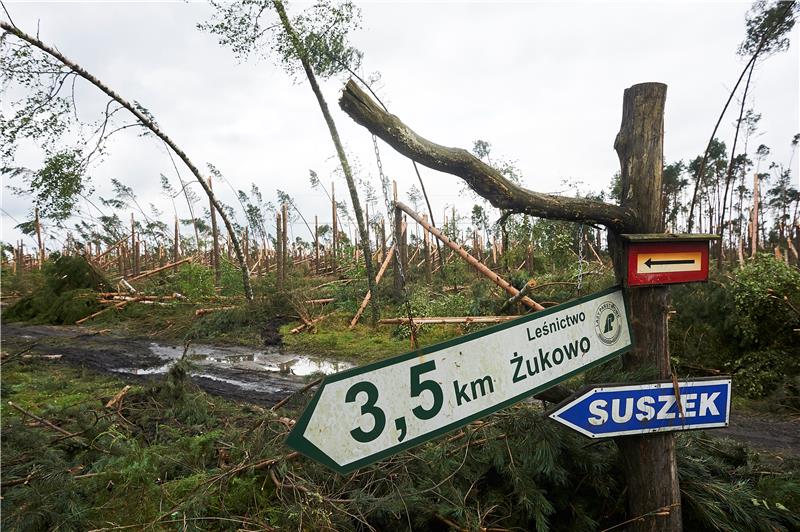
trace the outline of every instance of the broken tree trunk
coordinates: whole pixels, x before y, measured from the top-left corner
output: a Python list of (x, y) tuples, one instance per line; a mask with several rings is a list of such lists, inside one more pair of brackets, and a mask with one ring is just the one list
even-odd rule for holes
[(283, 270), (284, 264), (282, 250), (283, 245), (281, 212), (276, 212), (276, 246), (275, 244), (276, 251), (276, 286), (278, 291), (283, 291)]
[(176, 267), (182, 264), (193, 261), (193, 257), (190, 256), (174, 263), (168, 264), (162, 267), (157, 268), (140, 274), (127, 280), (129, 282), (131, 282), (142, 279), (163, 271), (170, 268)]
[(290, 331), (290, 334), (296, 334), (304, 330), (313, 328), (317, 324), (334, 313), (329, 313), (331, 314), (326, 314), (312, 320), (306, 323), (301, 324)]
[(208, 308), (203, 308), (195, 310), (195, 317), (199, 317), (210, 313), (228, 310), (234, 309), (237, 307), (234, 305), (225, 306)]
[(352, 119), (386, 142), (401, 154), (432, 169), (452, 174), (462, 178), (476, 193), (490, 201), (494, 207), (547, 218), (577, 221), (593, 221), (614, 229), (622, 231), (633, 220), (633, 212), (623, 207), (585, 198), (572, 198), (539, 193), (523, 188), (505, 178), (499, 171), (484, 163), (464, 149), (446, 147), (427, 140), (416, 133), (396, 116), (386, 112), (351, 79), (344, 88), (339, 105)]
[(42, 238), (41, 225), (39, 214), (39, 210), (37, 206), (35, 209), (35, 230), (37, 238), (38, 250), (38, 269), (41, 270), (45, 259), (45, 250)]
[[(518, 290), (486, 266), (471, 255), (459, 245), (451, 240), (436, 228), (429, 225), (416, 213), (407, 206), (401, 202), (396, 202), (396, 207), (403, 211), (429, 231), (432, 235), (440, 240), (469, 264), (513, 297), (519, 294)], [(521, 302), (530, 308), (537, 310), (544, 310), (543, 306), (528, 297), (522, 297)]]
[[(416, 317), (412, 320), (418, 325), (425, 324), (466, 324), (477, 323), (481, 324), (500, 323), (516, 319), (522, 316), (468, 316), (466, 317)], [(409, 318), (404, 317), (381, 319), (378, 323), (384, 325), (404, 325), (409, 323)]]
[[(620, 160), (623, 207), (631, 208), (635, 214), (634, 224), (629, 231), (635, 233), (663, 233), (662, 190), (664, 112), (667, 86), (660, 83), (645, 83), (632, 86), (624, 92), (622, 123), (614, 145)], [(618, 439), (617, 444), (620, 449), (626, 477), (629, 515), (638, 517), (629, 528), (638, 532), (677, 531), (682, 530), (681, 505), (675, 450), (675, 434), (668, 432)], [(630, 352), (623, 356), (623, 365), (628, 372), (654, 367), (658, 378), (667, 379), (672, 377), (668, 349), (667, 313), (669, 302), (668, 288), (662, 286), (628, 289), (632, 332), (637, 341)], [(626, 268), (626, 258), (619, 234), (610, 233), (609, 241), (618, 280), (622, 281)]]
[(115, 309), (119, 309), (132, 302), (138, 301), (139, 299), (137, 296), (128, 300), (121, 301), (121, 302), (101, 310), (83, 318), (75, 322), (75, 325), (79, 325), (104, 313), (110, 310)]
[[(430, 238), (430, 233), (427, 229), (423, 229), (424, 235), (423, 243), (424, 257), (425, 278), (427, 283), (430, 284), (432, 280), (432, 263), (431, 259)], [(423, 214), (423, 220), (427, 222), (427, 216)]]
[(520, 302), (521, 299), (529, 294), (537, 285), (536, 280), (530, 279), (526, 284), (519, 292), (517, 295), (510, 298), (502, 305), (501, 311), (510, 306)]
[[(380, 282), (388, 266), (392, 259), (395, 249), (395, 244), (389, 250), (379, 270), (374, 283), (376, 287)], [(349, 325), (349, 329), (352, 329), (358, 321), (366, 308), (371, 298), (371, 291), (368, 290), (358, 310)]]
[[(214, 270), (215, 289), (219, 290), (221, 286), (221, 268), (220, 257), (219, 234), (217, 224), (216, 213), (213, 204), (210, 200), (210, 212), (212, 235), (212, 263)], [(209, 190), (212, 190), (212, 180), (210, 176), (207, 179)]]

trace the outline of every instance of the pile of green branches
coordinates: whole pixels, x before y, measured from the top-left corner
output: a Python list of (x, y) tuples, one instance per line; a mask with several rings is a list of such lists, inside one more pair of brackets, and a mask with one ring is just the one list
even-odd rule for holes
[[(109, 394), (63, 408), (22, 404), (23, 408), (65, 432), (22, 415), (8, 415), (7, 401), (32, 392), (23, 385), (3, 383), (2, 524), (10, 529), (88, 529), (129, 525), (158, 527), (177, 522), (194, 529), (423, 530), (604, 530), (628, 520), (625, 508), (626, 493), (618, 449), (613, 441), (592, 442), (548, 420), (537, 402), (518, 405), (422, 446), (342, 477), (286, 449), (283, 442), (308, 394), (297, 396), (275, 413), (252, 405), (239, 405), (206, 395), (189, 382), (184, 361), (174, 368), (166, 379), (133, 389), (116, 407), (105, 408)], [(800, 465), (795, 461), (761, 461), (759, 455), (740, 444), (698, 433), (679, 436), (679, 461), (685, 522), (691, 530), (796, 530), (800, 525)], [(32, 359), (4, 366), (4, 378), (20, 384), (47, 370), (50, 363)], [(92, 375), (83, 373), (80, 381), (90, 387)], [(69, 393), (68, 383), (61, 383), (60, 393)]]

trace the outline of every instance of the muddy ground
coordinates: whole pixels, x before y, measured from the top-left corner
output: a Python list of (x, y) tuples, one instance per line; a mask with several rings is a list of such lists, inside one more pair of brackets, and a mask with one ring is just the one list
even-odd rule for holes
[[(326, 374), (347, 369), (350, 364), (285, 352), (277, 345), (260, 349), (190, 345), (185, 355), (195, 364), (191, 374), (194, 382), (207, 392), (233, 400), (270, 406), (291, 394), (322, 373)], [(184, 346), (159, 344), (145, 338), (130, 338), (109, 333), (97, 334), (85, 328), (68, 326), (30, 326), (3, 323), (1, 327), (3, 350), (10, 355), (34, 345), (30, 353), (62, 356), (59, 360), (100, 372), (113, 373), (126, 380), (139, 381), (161, 377), (174, 362), (183, 355)], [(789, 456), (800, 457), (800, 420), (751, 412), (737, 412), (735, 408), (731, 411), (731, 425), (724, 429), (716, 429), (714, 433), (746, 442), (759, 449)]]
[[(285, 352), (277, 346), (270, 346), (260, 349), (233, 347), (220, 347), (190, 344), (185, 355), (192, 362), (191, 379), (207, 392), (233, 400), (271, 406), (322, 374), (332, 373), (348, 368), (349, 364)], [(1, 328), (3, 349), (10, 356), (33, 345), (27, 354), (59, 356), (58, 360), (96, 371), (115, 374), (124, 379), (139, 382), (162, 377), (175, 362), (184, 355), (184, 346), (158, 343), (146, 338), (132, 338), (109, 333), (98, 334), (84, 328), (71, 326), (29, 326), (3, 323)]]

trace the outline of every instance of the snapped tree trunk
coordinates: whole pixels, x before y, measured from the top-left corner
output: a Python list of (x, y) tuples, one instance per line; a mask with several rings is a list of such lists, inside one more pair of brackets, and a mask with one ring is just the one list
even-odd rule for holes
[[(215, 288), (219, 289), (221, 286), (221, 268), (220, 257), (219, 236), (215, 211), (213, 204), (210, 204), (210, 211), (212, 234), (212, 262), (214, 270), (215, 284)], [(212, 182), (211, 177), (208, 177), (208, 186), (211, 191), (212, 189)]]
[(38, 39), (27, 34), (8, 23), (0, 20), (0, 28), (32, 45), (58, 60), (78, 75), (92, 84), (135, 116), (139, 122), (165, 143), (181, 159), (198, 181), (208, 197), (211, 203), (220, 215), (228, 232), (242, 272), (242, 279), (245, 296), (249, 302), (253, 300), (253, 293), (249, 278), (249, 273), (237, 238), (232, 223), (211, 191), (197, 168), (183, 151), (162, 131), (151, 117), (145, 114), (140, 106), (135, 106), (124, 99), (114, 91), (84, 69)]
[(493, 206), (513, 212), (554, 219), (600, 223), (614, 230), (621, 231), (632, 222), (633, 213), (626, 208), (586, 198), (573, 198), (535, 192), (524, 188), (506, 179), (500, 172), (484, 163), (464, 149), (452, 148), (437, 144), (419, 135), (397, 117), (384, 111), (352, 80), (346, 84), (339, 102), (340, 107), (355, 121), (386, 142), (401, 154), (429, 168), (461, 177), (478, 194), (491, 202)]
[(364, 217), (354, 179), (334, 121), (319, 87), (302, 42), (292, 26), (287, 15), (281, 0), (273, 0), (273, 4), (279, 16), (284, 29), (300, 59), (307, 77), (329, 130), (331, 138), (334, 144), (348, 187), (358, 227), (360, 241), (364, 258), (368, 288), (373, 296), (370, 302), (371, 318), (372, 323), (376, 324), (379, 316), (371, 253)]
[[(622, 124), (614, 145), (619, 157), (621, 168), (622, 204), (637, 213), (630, 232), (643, 233), (663, 233), (662, 211), (663, 117), (667, 86), (659, 83), (645, 83), (630, 87), (624, 94)], [(629, 517), (642, 517), (631, 524), (629, 529), (640, 532), (681, 531), (682, 525), (674, 433), (658, 433), (639, 437), (619, 438), (617, 442), (624, 464), (627, 487)], [(629, 371), (653, 367), (659, 379), (671, 378), (668, 348), (667, 312), (669, 303), (668, 289), (664, 287), (643, 287), (628, 290), (632, 331), (637, 341), (630, 352), (623, 356), (623, 365)], [(609, 233), (609, 241), (618, 280), (622, 280), (626, 267), (625, 254), (619, 234)]]

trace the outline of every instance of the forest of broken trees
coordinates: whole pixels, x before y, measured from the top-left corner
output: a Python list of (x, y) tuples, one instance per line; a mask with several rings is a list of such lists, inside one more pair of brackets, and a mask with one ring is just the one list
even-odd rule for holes
[[(202, 154), (188, 153), (142, 102), (131, 100), (62, 52), (46, 35), (14, 24), (12, 4), (0, 23), (3, 112), (1, 126), (4, 200), (29, 202), (28, 216), (2, 235), (3, 524), (11, 529), (117, 529), (128, 527), (219, 529), (612, 530), (678, 530), (682, 524), (666, 524), (671, 508), (638, 508), (627, 499), (620, 446), (610, 440), (591, 444), (543, 419), (542, 407), (561, 401), (584, 383), (662, 378), (651, 368), (612, 363), (432, 442), (342, 478), (289, 450), (283, 441), (323, 375), (292, 372), (292, 357), (279, 371), (288, 378), (279, 396), (217, 386), (192, 352), (239, 347), (249, 352), (284, 353), (350, 365), (376, 361), (553, 306), (618, 283), (614, 238), (624, 232), (711, 233), (712, 274), (709, 283), (671, 288), (667, 368), (672, 377), (732, 375), (741, 416), (727, 433), (685, 433), (675, 440), (684, 530), (791, 530), (800, 527), (800, 444), (796, 436), (800, 389), (800, 193), (794, 173), (800, 133), (786, 139), (779, 159), (759, 139), (767, 125), (749, 93), (753, 74), (789, 47), (798, 4), (758, 1), (748, 12), (739, 53), (743, 65), (715, 124), (708, 124), (710, 142), (677, 161), (658, 161), (660, 219), (644, 222), (635, 201), (622, 130), (616, 145), (623, 171), (592, 187), (571, 179), (558, 195), (539, 193), (515, 163), (484, 140), (449, 149), (446, 138), (426, 138), (385, 105), (361, 67), (365, 55), (348, 40), (361, 21), (357, 5), (323, 1), (297, 10), (279, 0), (256, 2), (213, 2), (213, 15), (197, 27), (240, 60), (266, 53), (306, 91), (332, 144), (337, 169), (325, 178), (313, 170), (299, 177), (328, 207), (315, 213), (273, 183), (255, 182), (240, 190)], [(98, 161), (115, 156), (110, 138), (135, 132), (145, 142), (163, 144), (171, 162), (160, 175), (160, 191), (172, 211), (162, 212), (131, 182), (91, 174)], [(328, 106), (336, 105), (372, 139), (374, 180), (352, 158)], [(458, 176), (473, 207), (432, 205), (425, 186), (429, 169)], [(403, 191), (384, 170), (381, 157), (392, 149), (406, 157), (415, 183)], [(75, 83), (99, 92), (107, 102), (101, 115), (89, 122), (77, 109)], [(109, 345), (160, 343), (176, 352), (169, 359), (124, 357)], [(327, 102), (318, 80), (342, 80), (338, 101)], [(19, 165), (19, 152), (34, 145), (42, 157), (36, 168)], [(107, 179), (113, 194), (97, 195), (90, 180)], [(247, 371), (269, 383), (273, 374), (247, 365)], [(731, 139), (717, 133), (721, 123), (733, 123)], [(216, 194), (230, 190), (237, 202), (224, 203)]]

